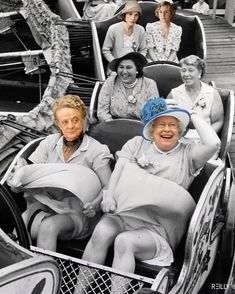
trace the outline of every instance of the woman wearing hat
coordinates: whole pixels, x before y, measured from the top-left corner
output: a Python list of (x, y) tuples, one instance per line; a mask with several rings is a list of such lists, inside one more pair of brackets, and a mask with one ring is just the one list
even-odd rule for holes
[(100, 92), (98, 99), (98, 108), (97, 113), (99, 121), (108, 121), (114, 118), (127, 118), (140, 119), (141, 110), (148, 98), (158, 96), (158, 91), (156, 83), (152, 80), (143, 76), (143, 68), (147, 61), (145, 57), (141, 54), (136, 52), (131, 52), (127, 53), (123, 52), (125, 54), (121, 57), (113, 60), (110, 64), (110, 69), (116, 72), (116, 75), (111, 75), (105, 82)]
[(178, 63), (177, 53), (179, 49), (181, 40), (182, 31), (181, 27), (171, 22), (172, 18), (175, 14), (176, 6), (170, 1), (161, 1), (156, 5), (155, 13), (159, 20), (153, 23), (148, 23), (146, 26), (146, 39), (148, 51), (148, 56), (151, 61), (169, 61)]
[(141, 53), (145, 56), (147, 51), (146, 46), (145, 35), (145, 31), (143, 27), (137, 24), (140, 17), (141, 12), (141, 8), (137, 1), (133, 0), (128, 0), (125, 5), (124, 9), (121, 12), (120, 17), (123, 21), (114, 24), (110, 26), (107, 32), (102, 49), (102, 53), (109, 63), (114, 59), (120, 56), (120, 54), (124, 48), (128, 48), (133, 51)]
[[(83, 259), (97, 263), (104, 264), (109, 246), (114, 245), (114, 257), (112, 265), (114, 268), (128, 272), (135, 272), (135, 259), (151, 264), (162, 266), (169, 266), (173, 261), (173, 252), (183, 236), (195, 207), (195, 202), (187, 190), (195, 177), (199, 174), (202, 167), (219, 147), (219, 140), (214, 130), (205, 121), (195, 114), (190, 115), (188, 111), (181, 109), (169, 109), (164, 98), (148, 99), (143, 109), (142, 117), (144, 124), (142, 136), (135, 137), (127, 142), (117, 154), (118, 159), (103, 198), (101, 206), (105, 214), (97, 225), (84, 252)], [(201, 138), (201, 143), (192, 145), (183, 144), (179, 140), (191, 119)], [(114, 276), (113, 281), (113, 287), (120, 283), (125, 284), (124, 278), (118, 277), (118, 282)]]

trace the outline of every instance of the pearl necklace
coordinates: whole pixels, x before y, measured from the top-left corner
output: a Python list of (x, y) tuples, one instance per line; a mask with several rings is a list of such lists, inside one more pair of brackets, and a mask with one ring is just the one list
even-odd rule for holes
[(137, 78), (133, 83), (129, 84), (131, 83), (126, 83), (122, 81), (123, 84), (125, 88), (131, 89), (131, 88), (135, 87), (135, 86), (137, 83)]

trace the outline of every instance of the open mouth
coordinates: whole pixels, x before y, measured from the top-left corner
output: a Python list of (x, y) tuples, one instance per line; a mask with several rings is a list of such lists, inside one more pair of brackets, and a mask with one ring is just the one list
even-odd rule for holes
[(173, 137), (171, 134), (163, 134), (160, 136), (162, 141), (167, 142), (171, 141)]

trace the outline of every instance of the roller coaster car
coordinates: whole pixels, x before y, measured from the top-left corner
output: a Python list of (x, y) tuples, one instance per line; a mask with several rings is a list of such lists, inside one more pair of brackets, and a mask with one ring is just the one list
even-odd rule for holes
[[(173, 18), (172, 22), (182, 27), (182, 34), (180, 47), (178, 53), (178, 58), (180, 59), (187, 56), (191, 54), (195, 54), (202, 58), (206, 58), (206, 42), (204, 29), (200, 19), (197, 15), (191, 16), (186, 16), (182, 14), (179, 9)], [(107, 65), (107, 61), (102, 57), (102, 53), (101, 49), (109, 26), (120, 21), (117, 17), (117, 13), (116, 15), (106, 21), (98, 22), (91, 21), (92, 34), (93, 42), (93, 47), (96, 77), (101, 80), (105, 80), (105, 72)], [(156, 2), (146, 1), (138, 1), (142, 9), (142, 12), (139, 24), (145, 27), (147, 23), (151, 23), (157, 20), (155, 13)]]
[[(234, 204), (235, 198), (233, 177), (228, 158), (228, 150), (232, 132), (234, 101), (234, 95), (232, 91), (218, 89), (221, 95), (225, 109), (225, 116), (224, 125), (220, 135), (222, 142), (220, 156), (221, 161), (219, 165), (206, 164), (199, 176), (193, 182), (189, 190), (197, 204), (189, 225), (187, 233), (175, 253), (175, 261), (172, 266), (163, 268), (150, 265), (137, 261), (135, 275), (115, 270), (109, 267), (88, 263), (79, 259), (88, 240), (58, 241), (58, 253), (43, 250), (33, 246), (30, 250), (54, 257), (60, 265), (63, 275), (61, 289), (69, 289), (67, 293), (73, 293), (77, 280), (77, 275), (79, 267), (84, 265), (91, 274), (95, 268), (97, 275), (97, 281), (90, 286), (88, 293), (105, 293), (114, 275), (126, 276), (130, 281), (127, 293), (132, 293), (139, 288), (146, 287), (157, 290), (161, 293), (197, 293), (204, 287), (208, 286), (204, 293), (210, 293), (211, 287), (207, 283), (209, 277), (211, 284), (219, 279), (225, 281), (228, 277), (228, 272), (234, 251), (234, 228), (235, 208)], [(14, 160), (1, 181), (0, 203), (1, 207), (1, 226), (7, 234), (12, 235), (12, 229), (16, 228), (17, 236), (16, 242), (28, 247), (26, 230), (22, 223), (20, 213), (25, 209), (21, 205), (21, 212), (16, 202), (23, 202), (22, 196), (12, 193), (6, 183), (7, 178), (19, 157), (27, 158), (35, 149), (42, 139), (42, 137), (31, 142), (22, 149)], [(113, 154), (120, 149), (125, 142), (132, 137), (139, 134), (142, 127), (141, 121), (125, 119), (118, 119), (110, 122), (106, 122), (93, 125), (88, 134), (108, 145)], [(222, 272), (217, 269), (226, 264), (226, 269)], [(107, 265), (111, 264), (108, 257)], [(110, 250), (109, 256), (113, 255)]]
[(39, 256), (24, 248), (13, 241), (0, 229), (0, 290), (2, 294), (26, 293), (26, 288), (28, 293), (38, 293), (57, 294), (59, 288), (61, 279), (61, 275), (59, 266), (53, 258), (46, 256)]

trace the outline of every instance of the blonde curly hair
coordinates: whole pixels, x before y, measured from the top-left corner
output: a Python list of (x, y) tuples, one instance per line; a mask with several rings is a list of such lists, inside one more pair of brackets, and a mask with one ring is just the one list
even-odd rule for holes
[(83, 118), (85, 119), (87, 113), (85, 104), (84, 103), (78, 95), (75, 95), (69, 94), (67, 95), (59, 97), (61, 98), (56, 99), (52, 106), (52, 110), (54, 115), (55, 122), (57, 123), (58, 121), (57, 115), (57, 111), (63, 108), (67, 108), (65, 107), (76, 109), (80, 112)]

